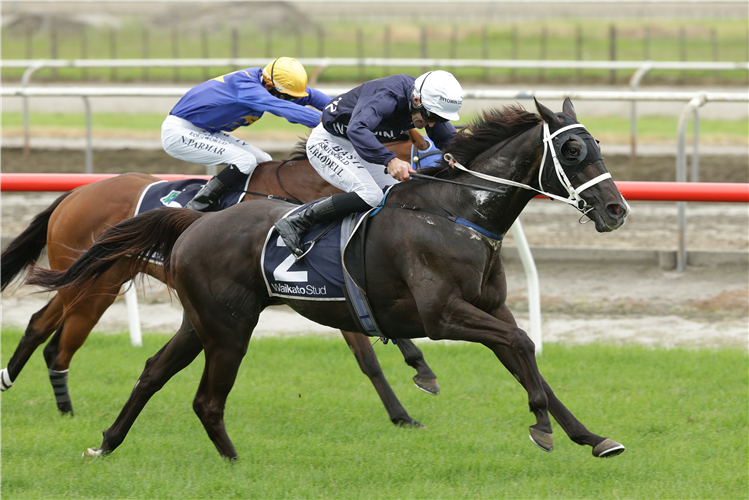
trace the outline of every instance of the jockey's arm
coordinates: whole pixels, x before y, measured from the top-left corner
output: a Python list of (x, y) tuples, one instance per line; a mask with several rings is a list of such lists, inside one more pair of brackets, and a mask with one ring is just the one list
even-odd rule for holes
[(437, 123), (430, 127), (426, 127), (428, 136), (434, 143), (437, 148), (445, 151), (455, 138), (456, 131), (455, 127), (449, 122), (444, 123)]
[(283, 118), (292, 123), (296, 123), (304, 125), (310, 128), (316, 127), (320, 122), (321, 112), (307, 107), (296, 102), (285, 101), (269, 95), (267, 96), (258, 97), (252, 101), (252, 106), (256, 109), (270, 113)]
[(370, 104), (358, 105), (351, 117), (346, 133), (347, 137), (361, 157), (365, 161), (376, 164), (387, 165), (396, 155), (381, 144), (373, 132), (382, 120), (382, 114), (380, 107)]
[(303, 106), (310, 106), (318, 110), (322, 111), (324, 108), (332, 99), (330, 96), (318, 90), (308, 87), (307, 86), (306, 91), (309, 95), (292, 102), (296, 104)]

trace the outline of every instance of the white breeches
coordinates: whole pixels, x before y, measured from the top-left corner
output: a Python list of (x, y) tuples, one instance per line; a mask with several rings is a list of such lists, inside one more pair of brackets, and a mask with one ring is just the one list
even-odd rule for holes
[(269, 154), (251, 145), (224, 132), (217, 132), (213, 133), (195, 126), (188, 121), (173, 115), (169, 115), (162, 124), (161, 136), (163, 149), (171, 156), (177, 159), (206, 166), (226, 165), (233, 164), (244, 174), (251, 174), (259, 163), (273, 160)]
[(322, 178), (334, 186), (346, 192), (356, 192), (369, 206), (376, 207), (383, 198), (383, 189), (399, 182), (384, 171), (384, 165), (371, 163), (364, 160), (359, 156), (351, 142), (346, 139), (334, 136), (325, 130), (321, 124), (314, 128), (308, 139), (306, 147), (308, 157), (312, 165)]

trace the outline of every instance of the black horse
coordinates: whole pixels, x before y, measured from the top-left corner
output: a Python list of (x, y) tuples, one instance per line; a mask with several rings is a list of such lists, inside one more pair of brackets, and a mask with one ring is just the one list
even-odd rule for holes
[[(10, 243), (0, 257), (0, 291), (14, 280), (39, 259), (46, 246), (51, 268), (60, 271), (68, 268), (105, 230), (134, 214), (145, 188), (160, 179), (141, 173), (129, 173), (80, 187), (59, 197), (54, 203), (35, 217), (29, 227)], [(74, 307), (68, 303), (66, 294), (57, 294), (41, 309), (33, 315), (6, 368), (0, 369), (0, 392), (10, 389), (37, 348), (51, 337), (43, 352), (58, 409), (62, 414), (73, 415), (73, 406), (67, 383), (69, 370), (75, 353), (82, 347), (99, 319), (115, 300), (117, 292), (130, 277), (120, 273), (119, 266), (114, 266), (98, 279), (98, 289)], [(274, 196), (301, 202), (309, 202), (340, 191), (319, 176), (306, 157), (305, 143), (299, 143), (291, 160), (259, 163), (250, 179), (243, 201)], [(400, 402), (386, 379), (369, 339), (358, 333), (341, 331), (342, 335), (356, 359), (361, 370), (371, 381), (382, 401), (392, 422), (397, 425), (418, 426)], [(407, 364), (417, 370), (413, 380), (417, 387), (430, 394), (437, 395), (440, 389), (436, 376), (424, 359), (420, 349), (407, 340), (397, 344)], [(426, 149), (425, 139), (413, 128), (408, 135), (382, 143), (402, 160), (410, 161), (412, 144), (421, 149)], [(161, 279), (160, 266), (152, 266), (150, 270), (153, 277)]]
[[(596, 142), (578, 121), (569, 98), (558, 115), (536, 102), (539, 116), (514, 106), (488, 112), (460, 132), (446, 157), (454, 167), (435, 180), (414, 180), (394, 186), (380, 214), (370, 219), (366, 247), (366, 292), (377, 324), (391, 338), (420, 338), (461, 340), (485, 344), (524, 387), (535, 422), (530, 428), (530, 438), (546, 452), (553, 449), (550, 413), (575, 443), (591, 446), (595, 457), (611, 457), (624, 451), (624, 445), (588, 431), (559, 400), (538, 371), (531, 339), (516, 323), (506, 304), (506, 281), (500, 253), (502, 237), (529, 201), (539, 192), (574, 205), (593, 221), (598, 232), (614, 231), (625, 222), (629, 209), (605, 168)], [(107, 454), (119, 446), (145, 404), (169, 379), (205, 349), (205, 368), (192, 406), (221, 455), (234, 460), (238, 455), (224, 427), (224, 406), (262, 310), (280, 301), (267, 293), (259, 260), (269, 228), (292, 207), (279, 201), (251, 201), (214, 214), (202, 215), (182, 209), (162, 208), (125, 221), (107, 230), (92, 248), (65, 272), (35, 269), (28, 283), (73, 295), (72, 303), (84, 299), (98, 276), (114, 265), (126, 265), (132, 274), (144, 269), (150, 257), (160, 255), (167, 284), (175, 289), (185, 309), (186, 320), (168, 344), (149, 360), (133, 391), (113, 425), (106, 431), (100, 448), (87, 450), (89, 455)], [(312, 321), (343, 330), (354, 330), (358, 327), (344, 302), (282, 301)]]

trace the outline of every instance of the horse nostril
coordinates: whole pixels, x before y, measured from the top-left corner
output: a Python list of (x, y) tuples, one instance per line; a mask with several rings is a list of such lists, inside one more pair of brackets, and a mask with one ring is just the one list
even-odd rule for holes
[(618, 217), (625, 216), (627, 212), (626, 208), (618, 204), (612, 204), (607, 206), (607, 210), (609, 214), (615, 217)]

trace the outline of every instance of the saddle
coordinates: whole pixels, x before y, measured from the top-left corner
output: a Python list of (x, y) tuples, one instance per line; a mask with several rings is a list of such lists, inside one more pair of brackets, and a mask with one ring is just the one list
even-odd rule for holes
[[(136, 206), (134, 216), (153, 209), (165, 206), (181, 208), (185, 206), (208, 181), (202, 179), (186, 179), (175, 181), (158, 181), (146, 186)], [(243, 174), (243, 178), (234, 188), (226, 191), (219, 199), (220, 211), (240, 202), (249, 184), (249, 175)]]
[[(369, 213), (354, 213), (335, 223), (314, 225), (304, 236), (305, 246), (312, 245), (302, 260), (296, 261), (273, 226), (268, 231), (261, 260), (266, 288), (270, 296), (299, 300), (320, 301), (345, 301), (360, 333), (370, 336), (383, 337), (374, 320), (366, 295), (366, 283), (364, 267), (364, 246)], [(304, 210), (307, 205), (293, 210)]]

